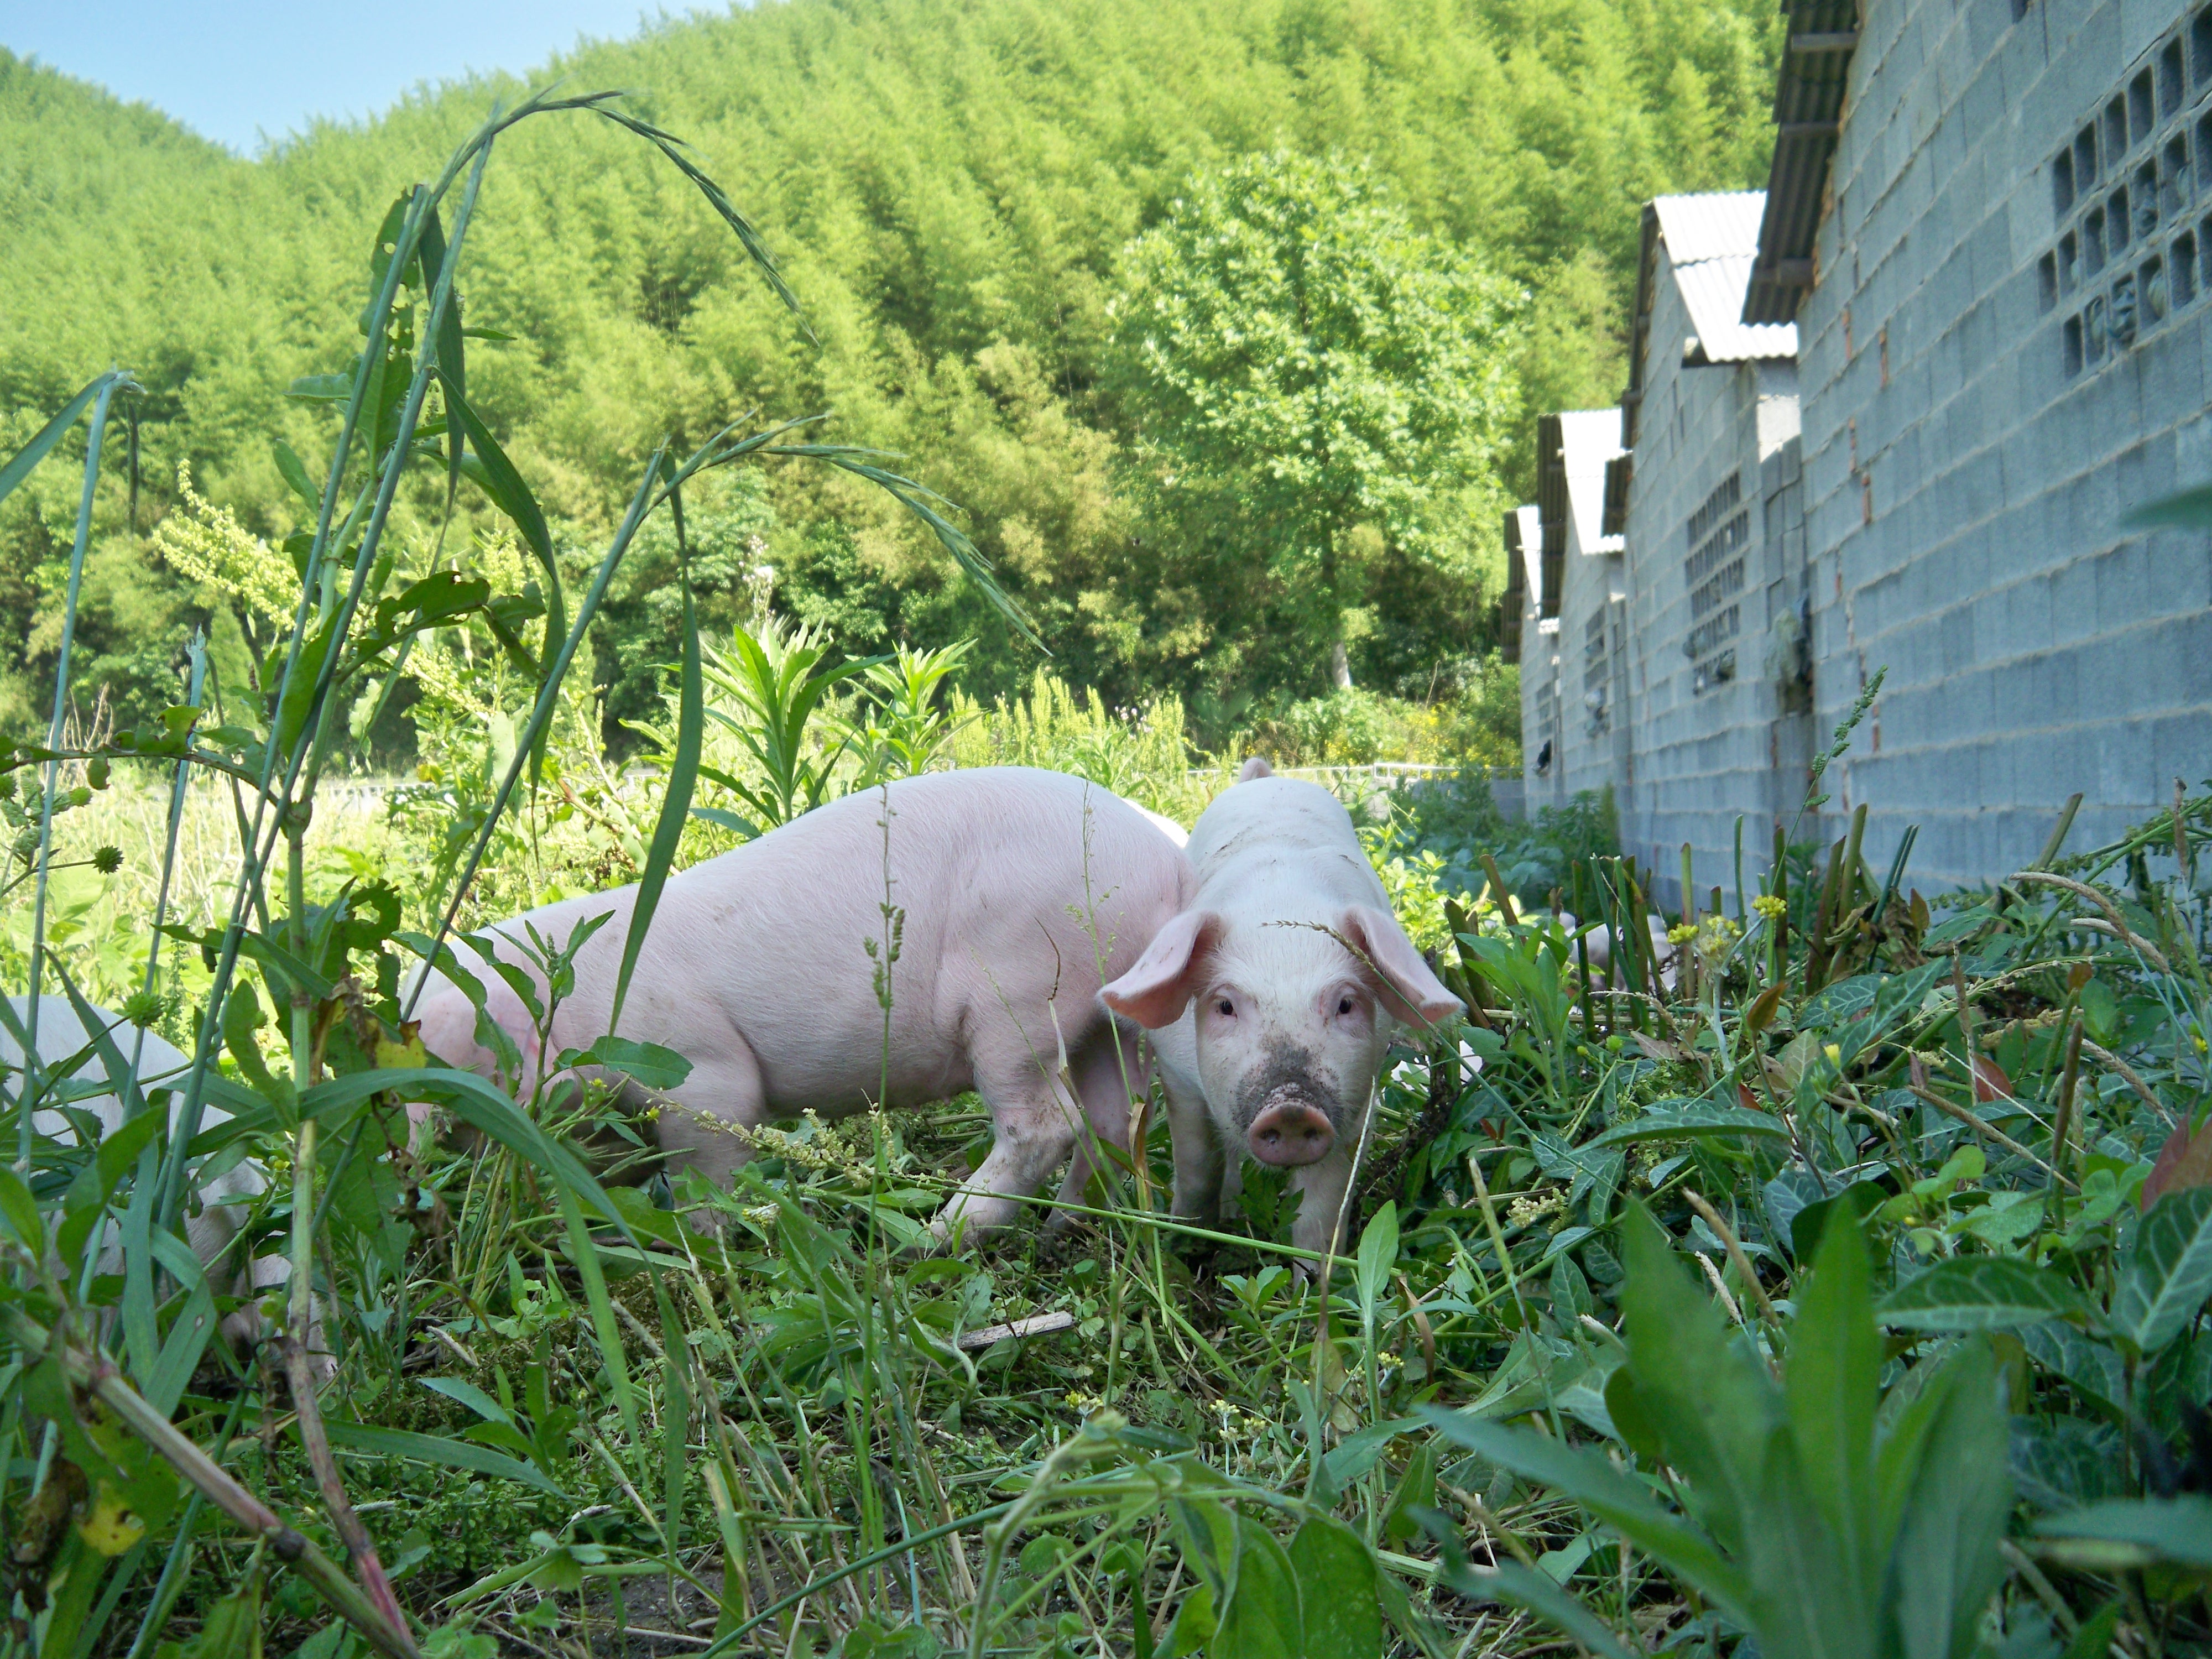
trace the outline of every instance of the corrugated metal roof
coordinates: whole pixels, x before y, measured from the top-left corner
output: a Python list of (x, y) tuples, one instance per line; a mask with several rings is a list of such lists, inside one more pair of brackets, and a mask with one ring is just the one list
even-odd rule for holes
[(1748, 256), (1756, 252), (1765, 198), (1763, 191), (1659, 197), (1652, 204), (1671, 258), (1679, 264), (1739, 255)]
[(1774, 110), (1777, 133), (1756, 261), (1740, 316), (1748, 325), (1793, 322), (1801, 296), (1815, 281), (1815, 240), (1830, 163), (1844, 116), (1848, 76), (1859, 28), (1858, 0), (1786, 0), (1789, 36), (1779, 74)]
[[(1559, 414), (1560, 461), (1574, 539), (1586, 555), (1616, 553), (1624, 548), (1623, 536), (1602, 534), (1607, 464), (1622, 455), (1620, 410), (1569, 411)], [(1556, 616), (1557, 604), (1548, 608)]]
[(1702, 362), (1714, 364), (1796, 356), (1797, 339), (1794, 323), (1753, 325), (1741, 321), (1745, 296), (1753, 270), (1753, 255), (1747, 251), (1686, 263), (1676, 257), (1674, 273), (1690, 315)]

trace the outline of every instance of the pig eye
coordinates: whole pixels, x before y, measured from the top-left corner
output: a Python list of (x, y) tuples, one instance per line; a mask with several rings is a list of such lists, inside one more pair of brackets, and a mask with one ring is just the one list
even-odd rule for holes
[(1336, 1012), (1340, 1016), (1348, 1016), (1354, 1012), (1354, 1002), (1348, 994), (1341, 996)]
[(1232, 1002), (1228, 998), (1221, 998), (1217, 1000), (1217, 1012), (1221, 1015), (1226, 1017), (1233, 1017), (1235, 1011)]

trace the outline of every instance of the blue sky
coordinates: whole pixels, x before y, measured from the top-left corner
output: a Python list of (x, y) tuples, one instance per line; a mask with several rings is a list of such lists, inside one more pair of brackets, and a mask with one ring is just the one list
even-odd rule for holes
[[(319, 116), (356, 119), (378, 112), (418, 83), (457, 78), (472, 70), (529, 71), (584, 39), (625, 39), (665, 8), (642, 0), (369, 0), (368, 3), (336, 4), (317, 0), (0, 0), (0, 46), (108, 89), (126, 100), (147, 102), (244, 155), (258, 154), (264, 135), (279, 140)], [(694, 9), (696, 0), (671, 0), (665, 9), (678, 15)]]

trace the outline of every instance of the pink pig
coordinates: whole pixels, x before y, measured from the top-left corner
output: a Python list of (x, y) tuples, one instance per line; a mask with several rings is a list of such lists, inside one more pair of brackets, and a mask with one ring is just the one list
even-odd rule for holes
[(1352, 1166), (1395, 1024), (1426, 1029), (1464, 1010), (1425, 963), (1398, 923), (1342, 805), (1321, 786), (1277, 777), (1255, 757), (1193, 827), (1188, 846), (1200, 886), (1194, 901), (1162, 929), (1133, 969), (1103, 988), (1106, 1006), (1152, 1030), (1169, 1104), (1175, 1157), (1174, 1213), (1204, 1220), (1240, 1190), (1242, 1156), (1297, 1171), (1291, 1184), (1303, 1194), (1292, 1237), (1303, 1249), (1333, 1249)]
[[(1011, 1221), (1048, 1174), (1075, 1152), (1062, 1198), (1079, 1194), (1091, 1166), (1078, 1142), (1083, 1120), (1103, 1140), (1126, 1146), (1130, 1095), (1143, 1085), (1136, 1034), (1118, 1029), (1097, 994), (1103, 982), (1126, 971), (1196, 889), (1188, 859), (1135, 807), (1081, 778), (1030, 769), (976, 769), (920, 775), (846, 798), (668, 880), (622, 1009), (620, 1036), (673, 1048), (694, 1067), (656, 1121), (663, 1152), (720, 1183), (750, 1155), (739, 1130), (811, 1109), (832, 1116), (865, 1109), (884, 1094), (884, 1015), (876, 993), (890, 902), (903, 912), (898, 957), (891, 966), (887, 1105), (912, 1106), (976, 1089), (991, 1109), (996, 1140), (989, 1155), (938, 1218), (940, 1236), (963, 1220), (971, 1232)], [(526, 940), (525, 921), (559, 945), (589, 917), (614, 913), (577, 954), (574, 989), (556, 1010), (550, 1051), (586, 1048), (606, 1031), (635, 887), (546, 906), (483, 932)], [(418, 1010), (425, 1045), (449, 1062), (491, 1076), (495, 1057), (475, 1040), (475, 1012), (459, 988), (434, 975)], [(519, 996), (487, 971), (488, 1010), (522, 1050), (526, 1071), (546, 1065)], [(501, 946), (502, 959), (526, 966), (522, 951)], [(1059, 1076), (1063, 1051), (1076, 1100)]]

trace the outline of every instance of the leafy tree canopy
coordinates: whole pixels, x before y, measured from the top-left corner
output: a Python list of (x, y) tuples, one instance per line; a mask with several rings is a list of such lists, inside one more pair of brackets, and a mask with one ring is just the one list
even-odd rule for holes
[[(1139, 441), (1158, 453), (1159, 518), (1186, 547), (1205, 545), (1243, 569), (1265, 572), (1270, 601), (1289, 628), (1316, 662), (1328, 655), (1338, 688), (1351, 684), (1347, 647), (1373, 632), (1365, 566), (1388, 554), (1418, 562), (1465, 585), (1477, 577), (1474, 530), (1500, 502), (1496, 473), (1516, 409), (1510, 325), (1522, 295), (1413, 228), (1403, 210), (1379, 198), (1364, 167), (1277, 150), (1196, 178), (1161, 222), (1127, 248), (1113, 312), (1132, 405), (1149, 410)], [(1430, 617), (1426, 644), (1449, 648), (1449, 622)]]
[[(966, 508), (966, 525), (1049, 643), (1055, 672), (1128, 705), (1154, 689), (1183, 694), (1203, 734), (1326, 684), (1321, 612), (1355, 612), (1349, 665), (1362, 688), (1418, 694), (1478, 662), (1502, 566), (1492, 503), (1530, 488), (1523, 412), (1614, 398), (1640, 201), (1667, 190), (1746, 187), (1763, 177), (1778, 15), (1764, 0), (781, 0), (579, 50), (533, 79), (639, 88), (638, 112), (688, 139), (769, 239), (805, 310), (804, 325), (764, 289), (687, 184), (587, 121), (518, 131), (485, 193), (465, 320), (514, 337), (471, 349), (469, 395), (545, 501), (557, 544), (579, 550), (603, 534), (655, 442), (697, 439), (751, 408), (834, 410), (823, 435), (902, 453), (904, 467)], [(0, 52), (0, 441), (21, 439), (92, 374), (118, 362), (138, 373), (139, 501), (113, 467), (79, 634), (80, 681), (137, 707), (167, 700), (179, 643), (214, 597), (160, 563), (148, 542), (186, 460), (199, 490), (273, 544), (302, 511), (270, 458), (281, 436), (316, 471), (330, 444), (324, 410), (283, 396), (295, 377), (341, 370), (354, 355), (363, 233), (518, 83), (494, 77), (421, 91), (364, 125), (327, 125), (245, 161), (159, 118)], [(1285, 513), (1290, 480), (1240, 526), (1156, 487), (1161, 459), (1194, 432), (1170, 385), (1127, 360), (1120, 296), (1136, 308), (1153, 247), (1206, 198), (1271, 175), (1351, 181), (1382, 246), (1340, 248), (1346, 270), (1396, 266), (1420, 305), (1465, 315), (1479, 419), (1392, 438), (1338, 547), (1346, 585), (1277, 642), (1301, 582), (1242, 580), (1254, 536)], [(963, 678), (984, 695), (1026, 684), (1038, 660), (897, 508), (858, 482), (789, 468), (696, 509), (726, 548), (705, 611), (739, 615), (764, 564), (782, 610), (831, 623), (848, 650), (978, 637)], [(54, 465), (0, 509), (0, 713), (50, 673), (74, 480)], [(617, 708), (638, 708), (663, 651), (665, 561), (644, 560), (606, 615), (597, 656)], [(432, 549), (444, 493), (425, 485), (398, 526)], [(446, 549), (494, 530), (493, 514), (467, 490)], [(215, 616), (218, 660), (243, 674), (235, 622)], [(1504, 288), (1525, 291), (1517, 334), (1502, 328)], [(1436, 400), (1406, 392), (1409, 423)]]

